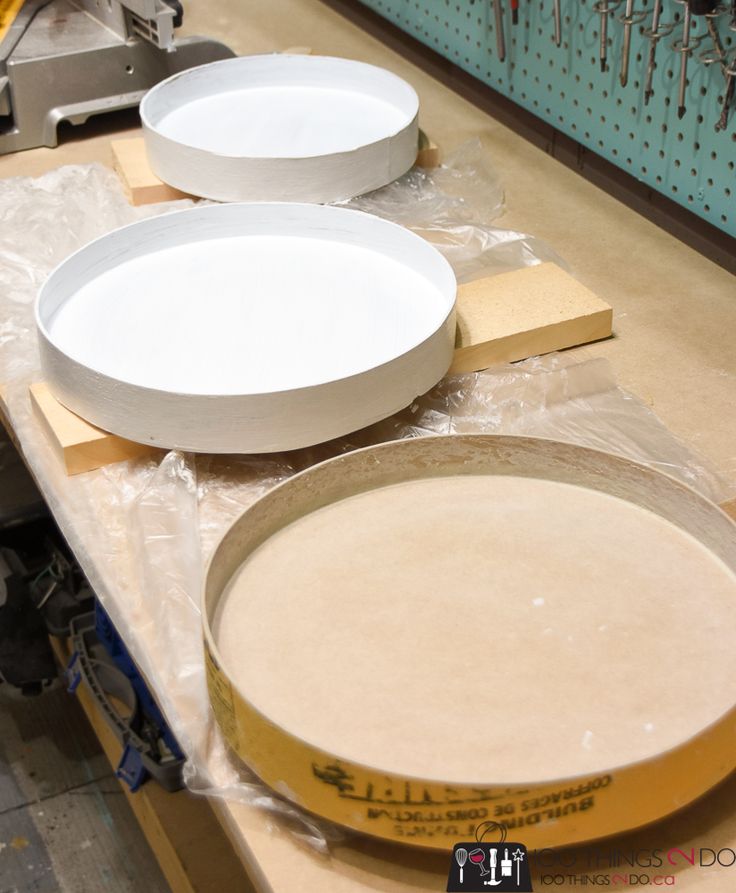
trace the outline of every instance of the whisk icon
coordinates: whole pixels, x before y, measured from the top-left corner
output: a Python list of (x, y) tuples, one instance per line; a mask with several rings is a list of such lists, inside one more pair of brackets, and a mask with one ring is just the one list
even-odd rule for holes
[(466, 849), (462, 848), (458, 848), (455, 852), (455, 858), (459, 868), (459, 880), (460, 884), (464, 884), (464, 866), (467, 860), (468, 854)]

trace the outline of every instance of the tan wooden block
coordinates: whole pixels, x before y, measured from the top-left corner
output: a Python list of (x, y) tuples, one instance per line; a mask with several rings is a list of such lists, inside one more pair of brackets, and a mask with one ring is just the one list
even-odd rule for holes
[(720, 504), (720, 508), (733, 520), (736, 521), (736, 498), (734, 498)]
[(95, 469), (109, 464), (139, 457), (154, 452), (152, 447), (130, 441), (104, 431), (90, 424), (60, 404), (53, 395), (45, 382), (31, 384), (29, 389), (32, 406), (52, 446), (59, 457), (69, 476)]
[(441, 161), (441, 152), (439, 147), (421, 128), (419, 131), (418, 152), (416, 160), (416, 165), (423, 168), (433, 168), (438, 167)]
[(143, 136), (134, 138), (115, 140), (111, 142), (114, 169), (120, 179), (127, 197), (133, 206), (191, 198), (192, 196), (162, 182), (152, 171), (148, 162)]
[(449, 373), (478, 372), (492, 365), (515, 361), (606, 338), (612, 334), (612, 308), (579, 282), (554, 263), (545, 263), (515, 271), (483, 278), (460, 286), (457, 299), (458, 328), (455, 357)]

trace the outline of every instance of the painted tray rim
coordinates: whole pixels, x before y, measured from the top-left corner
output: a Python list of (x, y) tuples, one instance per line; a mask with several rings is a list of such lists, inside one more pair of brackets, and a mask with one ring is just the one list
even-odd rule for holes
[[(399, 135), (417, 118), (419, 109), (419, 98), (412, 86), (393, 72), (370, 63), (334, 56), (271, 53), (241, 56), (212, 62), (176, 73), (161, 81), (147, 92), (140, 103), (140, 115), (143, 126), (153, 132), (175, 143), (212, 156), (233, 159), (261, 161), (276, 160), (297, 160), (311, 158), (329, 158), (363, 149)], [(260, 155), (234, 153), (201, 148), (190, 143), (174, 139), (159, 130), (160, 117), (154, 103), (161, 101), (161, 94), (166, 92), (174, 83), (181, 83), (203, 69), (213, 69), (224, 64), (234, 69), (240, 64), (247, 64), (251, 60), (269, 60), (296, 67), (300, 62), (309, 65), (318, 65), (324, 62), (337, 63), (342, 66), (373, 71), (392, 81), (412, 97), (413, 109), (402, 126), (387, 130), (383, 136), (366, 143), (360, 143), (327, 153)]]
[[(176, 75), (153, 88), (141, 103), (143, 136), (150, 167), (161, 180), (185, 192), (220, 201), (300, 201), (324, 203), (345, 201), (384, 186), (406, 173), (415, 164), (418, 148), (418, 98), (412, 87), (393, 73), (365, 63), (331, 57), (272, 54), (223, 60)], [(234, 69), (273, 64), (275, 71), (293, 68), (295, 72), (333, 67), (355, 72), (354, 79), (360, 84), (360, 73), (374, 72), (374, 80), (389, 84), (407, 101), (404, 126), (396, 130), (396, 121), (388, 121), (383, 129), (366, 135), (367, 141), (352, 148), (312, 155), (285, 154), (286, 149), (264, 157), (230, 154), (197, 147), (167, 135), (157, 127), (154, 103), (169, 91), (175, 95), (183, 78), (206, 77), (208, 71), (219, 72), (221, 63), (231, 63)], [(332, 79), (348, 79), (347, 75), (333, 75)], [(365, 89), (354, 94), (365, 96), (371, 93)], [(331, 81), (328, 86), (340, 86)]]
[[(404, 227), (361, 211), (302, 203), (264, 202), (201, 206), (141, 220), (99, 237), (58, 264), (41, 287), (34, 307), (42, 362), (50, 388), (61, 403), (99, 427), (134, 441), (206, 452), (270, 452), (312, 445), (353, 431), (396, 412), (439, 381), (449, 368), (454, 350), (456, 281), (451, 266), (435, 247)], [(225, 231), (219, 235), (237, 235), (239, 221), (251, 222), (263, 213), (272, 235), (279, 235), (275, 224), (279, 217), (293, 215), (293, 227), (303, 226), (305, 238), (327, 220), (337, 238), (342, 231), (353, 237), (354, 244), (372, 249), (420, 274), (446, 303), (433, 323), (430, 334), (385, 361), (351, 371), (349, 375), (272, 390), (221, 394), (183, 391), (148, 386), (106, 374), (79, 360), (56, 345), (48, 317), (81, 286), (122, 262), (116, 247), (122, 245), (129, 253), (122, 260), (155, 253), (145, 247), (162, 233), (173, 232), (183, 220), (190, 228), (204, 224)], [(231, 412), (242, 430), (228, 435), (226, 420), (220, 423), (222, 442), (218, 442), (215, 429), (203, 441), (191, 437), (191, 423), (182, 425), (182, 438), (147, 433), (160, 413), (170, 412), (188, 402), (191, 420), (204, 413), (217, 428), (218, 418), (215, 402)], [(331, 403), (345, 398), (340, 392), (349, 387), (358, 389), (356, 401), (343, 424), (327, 425), (323, 435), (306, 433), (299, 437), (299, 425), (309, 427), (311, 417), (329, 416)], [(295, 413), (289, 438), (270, 440), (266, 428), (286, 412)], [(123, 401), (126, 416), (119, 420), (111, 405), (102, 410), (94, 404), (100, 395)], [(372, 410), (361, 409), (361, 402), (370, 398), (372, 379), (379, 379), (387, 393), (373, 400)], [(264, 423), (262, 435), (248, 437), (248, 412)], [(395, 366), (399, 374), (404, 366), (416, 367), (409, 381), (390, 382)], [(205, 240), (198, 229), (165, 246)], [(138, 410), (148, 417), (143, 430), (135, 424), (134, 415)], [(324, 399), (318, 404), (299, 406), (304, 398), (319, 395)], [(269, 404), (280, 402), (284, 405), (269, 416)], [(96, 258), (100, 268), (89, 273), (90, 259)], [(155, 413), (152, 403), (158, 399), (167, 403)], [(129, 238), (136, 237), (137, 243), (130, 248)], [(388, 237), (381, 251), (381, 237)]]

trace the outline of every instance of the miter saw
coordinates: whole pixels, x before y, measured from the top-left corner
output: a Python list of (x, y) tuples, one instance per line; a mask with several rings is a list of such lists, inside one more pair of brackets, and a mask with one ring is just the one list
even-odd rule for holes
[(76, 125), (99, 113), (136, 106), (148, 88), (171, 74), (201, 64), (234, 56), (233, 52), (220, 42), (198, 36), (174, 40), (174, 31), (182, 22), (182, 8), (178, 0), (7, 0), (0, 0), (0, 154), (57, 144), (57, 125), (64, 120)]

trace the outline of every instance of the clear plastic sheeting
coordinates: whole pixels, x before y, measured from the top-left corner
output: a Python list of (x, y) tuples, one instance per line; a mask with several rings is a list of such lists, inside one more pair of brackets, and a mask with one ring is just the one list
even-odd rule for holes
[(414, 167), (399, 179), (382, 188), (344, 203), (348, 206), (384, 217), (412, 228), (442, 229), (462, 223), (475, 224), (480, 221), (488, 222), (499, 216), (503, 210), (504, 198), (502, 185), (495, 171), (489, 167), (479, 138), (465, 143), (445, 158), (439, 166), (434, 168)]
[[(141, 217), (187, 206), (187, 201), (138, 209), (129, 207), (113, 174), (100, 166), (63, 168), (36, 180), (24, 178), (0, 182), (0, 381), (5, 384), (4, 401), (27, 460), (50, 507), (95, 590), (157, 696), (188, 758), (185, 778), (191, 790), (240, 801), (263, 809), (264, 820), (324, 851), (339, 832), (280, 799), (230, 760), (210, 709), (206, 691), (199, 604), (203, 567), (217, 541), (234, 519), (269, 488), (316, 462), (355, 448), (392, 439), (450, 433), (496, 433), (546, 436), (615, 452), (672, 474), (716, 500), (724, 497), (720, 481), (697, 456), (671, 435), (643, 403), (617, 387), (606, 360), (581, 358), (580, 352), (549, 356), (470, 375), (449, 377), (398, 415), (341, 440), (294, 453), (265, 456), (194, 456), (164, 452), (67, 478), (30, 407), (27, 385), (40, 376), (31, 306), (38, 287), (55, 264), (91, 238)], [(478, 177), (477, 158), (470, 145), (435, 172), (416, 172), (355, 204), (411, 226), (440, 245), (462, 276), (522, 266), (553, 257), (551, 251), (525, 235), (490, 229), (487, 220), (501, 208), (500, 188), (491, 173)]]
[(38, 290), (54, 267), (80, 247), (116, 228), (158, 213), (192, 206), (194, 202), (187, 200), (138, 208), (132, 207), (124, 196), (116, 174), (101, 165), (73, 165), (52, 171), (39, 178), (21, 177), (0, 180), (0, 381), (5, 382), (38, 373), (38, 362), (33, 307)]
[(463, 144), (435, 169), (414, 168), (397, 181), (372, 193), (352, 200), (348, 206), (384, 217), (405, 225), (434, 244), (451, 262), (460, 281), (512, 270), (546, 261), (553, 261), (564, 267), (565, 263), (552, 249), (540, 240), (526, 234), (497, 228), (488, 224), (503, 212), (503, 191), (497, 175), (487, 165), (480, 141), (476, 139)]

